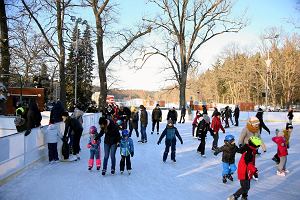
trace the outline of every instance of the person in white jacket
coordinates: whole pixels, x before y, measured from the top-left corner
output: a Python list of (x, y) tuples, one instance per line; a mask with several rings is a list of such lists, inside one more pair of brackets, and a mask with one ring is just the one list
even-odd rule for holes
[(49, 163), (51, 164), (55, 163), (59, 161), (57, 147), (57, 143), (59, 138), (61, 138), (61, 135), (59, 129), (58, 124), (53, 123), (53, 119), (50, 119), (50, 122), (46, 132), (46, 141), (48, 144), (48, 149)]

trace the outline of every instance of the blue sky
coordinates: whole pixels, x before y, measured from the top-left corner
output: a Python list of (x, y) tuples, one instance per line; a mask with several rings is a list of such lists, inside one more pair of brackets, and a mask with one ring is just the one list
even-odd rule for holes
[[(267, 30), (273, 27), (281, 28), (286, 33), (291, 34), (296, 32), (299, 33), (300, 29), (295, 29), (293, 25), (287, 22), (290, 18), (300, 19), (300, 11), (296, 10), (297, 0), (234, 0), (235, 4), (233, 10), (233, 16), (239, 16), (244, 10), (248, 10), (246, 16), (249, 21), (248, 26), (238, 33), (234, 34), (226, 34), (214, 39), (203, 46), (199, 51), (199, 59), (203, 65), (201, 70), (204, 70), (211, 66), (224, 49), (230, 44), (233, 43), (239, 44), (241, 48), (254, 49), (260, 45), (260, 41), (259, 37)], [(163, 63), (158, 58), (141, 70), (137, 71), (130, 70), (122, 65), (116, 64), (114, 67), (118, 76), (121, 81), (117, 87), (125, 89), (141, 89), (156, 90), (166, 86), (165, 80), (166, 74), (161, 73), (159, 63)], [(159, 12), (158, 8), (153, 4), (146, 3), (146, 0), (113, 0), (113, 2), (117, 2), (119, 5), (118, 12), (119, 10), (119, 20), (122, 25), (132, 26), (138, 23), (143, 16), (152, 16)], [(79, 16), (86, 17), (90, 22), (94, 22), (94, 18), (89, 9), (89, 17), (82, 13), (78, 13)]]

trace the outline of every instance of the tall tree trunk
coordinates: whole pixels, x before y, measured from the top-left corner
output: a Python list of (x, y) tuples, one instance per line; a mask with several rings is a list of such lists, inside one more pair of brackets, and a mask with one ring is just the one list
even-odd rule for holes
[(180, 103), (179, 101), (180, 105), (180, 108), (182, 108), (182, 106), (186, 106), (186, 89), (187, 77), (187, 73), (183, 73), (181, 79), (181, 81), (179, 85), (179, 89), (180, 95), (179, 93), (180, 100), (179, 98)]
[(100, 110), (104, 110), (105, 106), (106, 106), (107, 88), (106, 66), (104, 59), (103, 48), (103, 31), (101, 21), (99, 14), (96, 18), (97, 37), (97, 41), (96, 43), (98, 62), (99, 72), (100, 86), (99, 105)]
[(59, 0), (56, 1), (57, 13), (57, 29), (58, 35), (59, 51), (60, 49), (59, 56), (59, 63), (60, 81), (60, 101), (64, 104), (62, 105), (66, 106), (66, 95), (65, 68), (65, 50), (63, 38), (63, 18), (64, 16), (63, 11), (61, 8), (61, 1)]
[[(0, 74), (7, 74), (9, 73), (10, 59), (9, 47), (8, 34), (8, 30), (6, 13), (4, 0), (0, 0), (0, 29), (1, 33), (0, 36), (1, 62)], [(3, 83), (7, 88), (9, 78), (8, 76), (4, 76), (2, 79), (0, 76), (0, 82), (3, 81)]]

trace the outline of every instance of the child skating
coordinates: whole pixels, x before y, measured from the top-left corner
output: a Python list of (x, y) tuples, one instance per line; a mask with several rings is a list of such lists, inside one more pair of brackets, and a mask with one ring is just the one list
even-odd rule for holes
[(277, 175), (281, 176), (285, 176), (288, 171), (286, 168), (287, 157), (288, 153), (286, 142), (286, 140), (284, 136), (284, 133), (279, 131), (280, 132), (277, 132), (275, 137), (271, 138), (273, 139), (271, 140), (277, 144), (277, 156), (278, 156), (280, 161), (279, 162), (277, 169)]
[(126, 164), (126, 168), (129, 174), (131, 174), (131, 163), (130, 156), (133, 157), (134, 155), (134, 151), (133, 140), (129, 137), (129, 133), (126, 129), (122, 131), (122, 137), (120, 143), (120, 152), (121, 156), (120, 165), (120, 170), (121, 174), (123, 174), (125, 166), (125, 162)]
[(169, 151), (169, 150), (171, 146), (171, 160), (174, 162), (176, 162), (175, 156), (176, 152), (176, 136), (180, 141), (182, 145), (183, 143), (182, 139), (176, 127), (174, 127), (173, 122), (170, 118), (166, 127), (162, 133), (157, 143), (159, 145), (164, 137), (166, 136), (165, 143), (166, 146), (165, 149), (163, 156), (163, 162), (167, 162), (166, 161)]
[(228, 178), (230, 181), (234, 181), (233, 180), (232, 174), (236, 171), (237, 168), (235, 164), (235, 155), (237, 151), (238, 153), (239, 148), (236, 146), (234, 136), (232, 135), (226, 135), (224, 141), (224, 145), (221, 147), (216, 149), (214, 153), (214, 155), (216, 155), (221, 152), (223, 152), (222, 156), (222, 160), (223, 164), (222, 163), (223, 168), (222, 175), (223, 179), (223, 183), (226, 183)]
[(249, 189), (250, 191), (250, 181), (254, 175), (255, 176), (257, 177), (257, 169), (255, 166), (255, 157), (257, 149), (259, 148), (262, 143), (261, 139), (255, 136), (251, 136), (248, 141), (248, 144), (246, 144), (240, 148), (240, 153), (241, 151), (242, 155), (238, 164), (238, 178), (240, 181), (241, 188), (237, 190), (234, 194), (230, 196), (227, 200), (236, 200), (241, 196), (242, 196), (241, 200), (247, 200), (248, 194)]
[(97, 132), (97, 128), (95, 126), (91, 126), (89, 132), (90, 135), (88, 144), (87, 145), (87, 146), (90, 150), (90, 158), (88, 162), (88, 170), (91, 170), (93, 168), (94, 160), (95, 158), (96, 160), (96, 164), (97, 170), (100, 170), (101, 165), (100, 152), (101, 154), (100, 148), (100, 144), (101, 140), (100, 139), (96, 140), (95, 139), (98, 134)]

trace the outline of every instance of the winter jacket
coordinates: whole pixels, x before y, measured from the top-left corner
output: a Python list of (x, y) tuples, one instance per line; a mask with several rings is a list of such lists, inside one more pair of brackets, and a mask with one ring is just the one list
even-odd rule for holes
[(138, 127), (139, 113), (137, 112), (132, 112), (131, 115), (130, 121), (130, 125), (133, 129), (137, 129)]
[(108, 145), (112, 145), (117, 144), (120, 140), (121, 137), (120, 136), (119, 130), (117, 124), (116, 126), (112, 120), (109, 120), (109, 123), (106, 129), (107, 130), (101, 130), (99, 135), (100, 136), (95, 139), (97, 139), (101, 137), (105, 134), (104, 143)]
[(232, 164), (236, 163), (235, 162), (235, 155), (237, 151), (238, 153), (239, 149), (235, 144), (230, 144), (229, 142), (225, 142), (225, 144), (221, 147), (220, 147), (215, 150), (215, 154), (217, 154), (221, 152), (223, 152), (222, 157), (222, 162)]
[(207, 134), (207, 133), (209, 130), (211, 134), (213, 134), (213, 130), (210, 128), (210, 124), (205, 122), (205, 121), (203, 118), (198, 124), (196, 131), (196, 136), (198, 137), (205, 138)]
[(112, 116), (115, 112), (115, 111), (111, 105), (107, 105), (109, 106), (105, 107), (104, 113), (104, 117), (107, 118), (112, 117)]
[(141, 124), (145, 127), (147, 126), (148, 122), (148, 115), (146, 109), (142, 109), (141, 111), (140, 120)]
[(182, 108), (181, 111), (181, 116), (185, 116), (186, 114), (186, 108)]
[(234, 117), (237, 118), (239, 118), (240, 111), (239, 107), (235, 107), (234, 113)]
[(293, 114), (293, 110), (292, 110), (288, 112), (288, 116), (287, 114), (289, 120), (292, 120), (294, 116)]
[(59, 138), (61, 138), (62, 137), (59, 130), (59, 125), (57, 124), (50, 124), (47, 129), (46, 132), (45, 136), (46, 142), (47, 143), (57, 143)]
[(42, 117), (40, 111), (36, 109), (34, 110), (30, 108), (29, 109), (27, 113), (27, 129), (30, 129), (35, 128), (40, 126), (41, 124)]
[(238, 164), (238, 169), (237, 171), (239, 180), (250, 180), (255, 173), (257, 173), (257, 169), (255, 166), (255, 160), (256, 150), (254, 147), (250, 146), (247, 144), (248, 145), (244, 145), (240, 150), (240, 151), (242, 154)]
[(170, 119), (175, 123), (176, 123), (178, 115), (177, 116), (177, 111), (175, 110), (169, 110), (168, 114), (167, 115), (167, 120)]
[(53, 120), (54, 123), (61, 122), (63, 121), (62, 116), (62, 114), (64, 111), (65, 110), (62, 103), (60, 102), (62, 101), (57, 101), (54, 105), (52, 109), (51, 110), (50, 115), (50, 119), (54, 119)]
[(192, 125), (196, 125), (197, 126), (200, 120), (201, 116), (197, 115), (196, 115), (192, 123)]
[(72, 113), (71, 117), (74, 118), (78, 119), (81, 124), (83, 124), (83, 118), (84, 112), (77, 108), (75, 108), (73, 114)]
[(167, 126), (162, 133), (158, 141), (158, 145), (166, 135), (166, 139), (165, 142), (170, 142), (168, 141), (176, 142), (176, 136), (180, 141), (182, 145), (183, 141), (176, 127), (172, 126), (173, 127), (169, 127), (167, 124)]
[(120, 155), (123, 156), (133, 155), (134, 153), (134, 149), (133, 140), (130, 138), (128, 137), (126, 140), (123, 136), (120, 142)]
[(223, 132), (224, 134), (225, 132), (225, 130), (222, 125), (220, 118), (219, 118), (215, 116), (212, 118), (211, 128), (212, 128), (214, 132), (219, 132), (220, 128)]
[(286, 141), (286, 145), (289, 146), (289, 142), (291, 134), (289, 131), (285, 130), (283, 130), (284, 136)]
[(152, 112), (152, 121), (161, 121), (162, 119), (162, 113), (160, 108), (157, 108), (155, 107)]
[(90, 134), (90, 136), (88, 142), (87, 147), (90, 148), (91, 151), (99, 151), (100, 149), (100, 145), (101, 141), (100, 139), (96, 140), (94, 139), (98, 136), (98, 132), (97, 134)]
[(278, 157), (282, 157), (288, 155), (287, 147), (285, 138), (282, 136), (275, 136), (277, 137), (273, 137), (272, 140), (274, 142), (277, 144), (277, 151)]
[(64, 137), (70, 136), (72, 133), (72, 131), (74, 135), (82, 135), (83, 128), (81, 123), (77, 119), (73, 118), (72, 119), (69, 115), (65, 121), (65, 126)]

